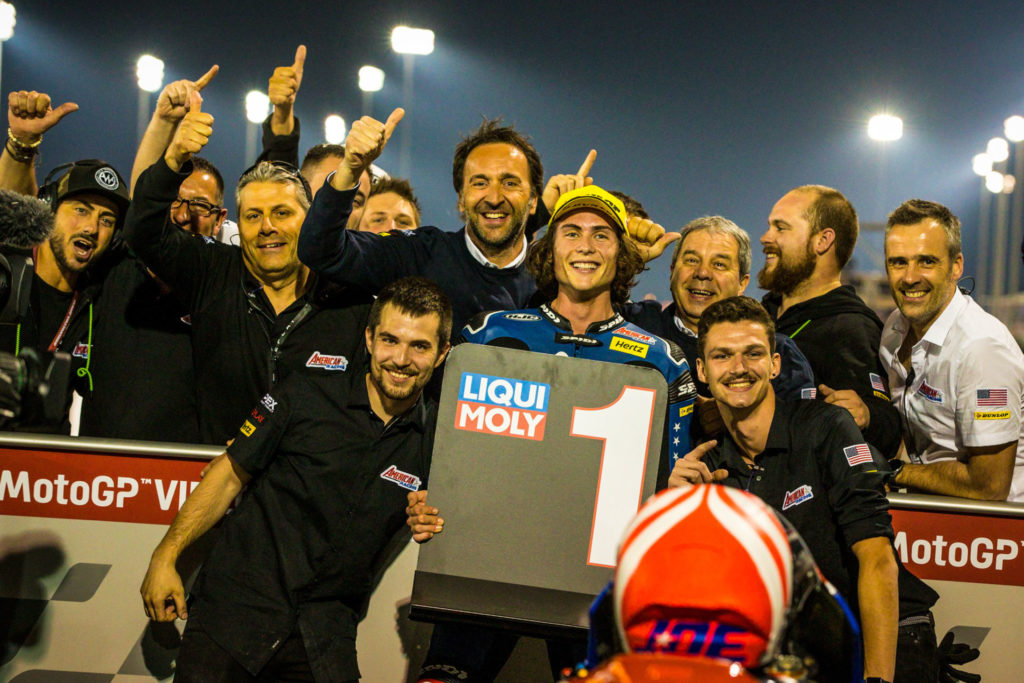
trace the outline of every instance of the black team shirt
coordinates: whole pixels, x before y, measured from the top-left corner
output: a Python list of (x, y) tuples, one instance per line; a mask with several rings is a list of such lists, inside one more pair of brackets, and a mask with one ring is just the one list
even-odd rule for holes
[(189, 235), (169, 221), (169, 208), (182, 182), (192, 171), (191, 161), (183, 165), (180, 173), (174, 173), (161, 158), (140, 176), (126, 222), (126, 240), (142, 261), (169, 285), (189, 311), (192, 324), (192, 346), (201, 442), (221, 445), (231, 438), (255, 402), (275, 383), (291, 372), (338, 375), (360, 367), (365, 350), (364, 332), (370, 296), (318, 282), (280, 314), (275, 312), (261, 285), (246, 269), (240, 248)]
[(405, 511), (408, 491), (426, 488), (436, 420), (436, 403), (423, 397), (405, 414), (385, 424), (370, 408), (364, 369), (354, 369), (343, 376), (302, 376), (295, 372), (260, 400), (243, 423), (227, 453), (253, 478), (239, 505), (217, 532), (218, 536), (194, 589), (197, 598), (188, 615), (252, 674), (257, 673), (295, 629), (300, 633), (315, 677), (326, 682), (358, 678), (355, 645), (356, 624), (365, 613), (376, 575), (396, 534), (408, 534)]
[[(726, 431), (719, 438), (719, 445), (705, 455), (704, 460), (710, 470), (727, 469), (728, 477), (723, 484), (752, 492), (784, 515), (802, 535), (824, 575), (857, 610), (857, 561), (851, 547), (859, 541), (875, 537), (894, 538), (883, 485), (889, 469), (885, 460), (868, 446), (847, 410), (817, 401), (788, 401), (776, 397), (775, 411), (764, 451), (754, 458), (754, 467), (743, 461), (742, 450)], [(937, 594), (903, 567), (897, 558), (899, 574), (900, 619), (923, 614), (937, 601)]]

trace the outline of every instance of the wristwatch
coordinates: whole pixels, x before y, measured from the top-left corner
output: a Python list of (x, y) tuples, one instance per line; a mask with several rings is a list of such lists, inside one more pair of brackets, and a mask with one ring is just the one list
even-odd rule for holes
[(897, 458), (887, 460), (891, 470), (888, 477), (888, 482), (891, 484), (896, 484), (895, 480), (902, 470), (906, 462)]

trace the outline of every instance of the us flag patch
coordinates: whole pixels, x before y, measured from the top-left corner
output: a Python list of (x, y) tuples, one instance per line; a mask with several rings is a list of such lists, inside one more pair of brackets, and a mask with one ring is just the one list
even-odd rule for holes
[(868, 445), (864, 443), (846, 447), (842, 450), (848, 462), (851, 467), (862, 464), (868, 464), (873, 463), (873, 458)]
[(888, 391), (883, 380), (878, 374), (874, 373), (869, 373), (870, 381), (873, 389), (884, 393)]
[(1007, 405), (1008, 395), (1006, 389), (977, 389), (977, 405), (980, 407), (1002, 407)]
[(801, 399), (815, 399), (817, 396), (817, 392), (816, 388), (802, 388), (801, 391)]

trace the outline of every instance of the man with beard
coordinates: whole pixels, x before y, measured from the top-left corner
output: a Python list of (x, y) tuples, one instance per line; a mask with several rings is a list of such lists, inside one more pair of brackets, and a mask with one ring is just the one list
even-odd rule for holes
[(792, 189), (775, 204), (769, 217), (769, 228), (760, 239), (767, 262), (758, 276), (758, 284), (769, 292), (763, 299), (765, 307), (775, 320), (778, 332), (789, 336), (808, 360), (818, 383), (818, 397), (848, 410), (868, 441), (887, 457), (892, 457), (898, 449), (900, 438), (899, 415), (891, 404), (884, 379), (885, 375), (877, 356), (882, 326), (878, 317), (857, 295), (852, 286), (841, 284), (840, 273), (852, 255), (859, 229), (855, 209), (839, 191), (824, 186), (808, 185)]
[[(365, 614), (372, 588), (388, 547), (404, 530), (407, 493), (426, 486), (432, 452), (437, 406), (421, 390), (448, 353), (452, 310), (443, 291), (424, 278), (407, 278), (386, 286), (371, 307), (363, 336), (369, 363), (344, 375), (289, 375), (256, 404), (225, 453), (216, 460), (183, 506), (155, 551), (141, 589), (146, 615), (160, 622), (187, 618), (175, 678), (179, 683), (217, 681), (354, 681), (359, 678), (355, 647), (356, 625)], [(183, 550), (220, 520), (246, 482), (248, 491), (220, 529), (187, 603), (175, 563)]]
[(963, 272), (959, 220), (946, 206), (914, 198), (900, 205), (888, 218), (885, 240), (886, 269), (897, 309), (887, 320), (879, 353), (893, 391), (893, 400), (906, 422), (904, 441), (908, 464), (897, 464), (894, 483), (934, 494), (1024, 503), (1024, 441), (1021, 437), (1021, 409), (1024, 402), (1024, 356), (1007, 327), (958, 290), (957, 282)]
[[(129, 202), (128, 189), (122, 178), (111, 166), (96, 158), (59, 167), (49, 174), (54, 177), (40, 191), (55, 213), (54, 229), (49, 239), (28, 252), (3, 249), (9, 260), (33, 269), (27, 310), (18, 310), (16, 322), (2, 326), (2, 349), (17, 354), (21, 349), (32, 348), (40, 352), (66, 351), (74, 357), (77, 374), (88, 377), (91, 353), (93, 305), (98, 289), (98, 279), (92, 271), (110, 244), (116, 228), (122, 225)], [(53, 109), (48, 95), (34, 91), (20, 91), (9, 94), (9, 137), (0, 158), (0, 186), (27, 194), (36, 194), (34, 159), (44, 134), (70, 112), (77, 110), (78, 106), (70, 102)], [(66, 422), (58, 427), (67, 434), (70, 423)]]
[(359, 178), (380, 154), (405, 111), (397, 108), (384, 123), (365, 116), (353, 123), (345, 143), (345, 158), (314, 199), (299, 238), (299, 258), (313, 270), (336, 282), (357, 286), (373, 293), (396, 278), (418, 274), (436, 281), (452, 298), (454, 330), (460, 330), (471, 316), (481, 311), (524, 308), (536, 289), (524, 266), (527, 242), (524, 232), (527, 219), (535, 211), (542, 189), (543, 169), (539, 155), (526, 138), (512, 128), (494, 120), (485, 121), (477, 131), (462, 140), (456, 148), (453, 164), (453, 183), (458, 196), (457, 205), (467, 224), (458, 232), (447, 232), (431, 226), (385, 235), (346, 229)]
[(769, 380), (779, 372), (779, 357), (774, 346), (775, 330), (770, 316), (754, 299), (733, 296), (710, 305), (699, 322), (697, 373), (708, 385), (726, 425), (720, 440), (705, 442), (678, 460), (668, 484), (672, 486), (719, 483), (754, 493), (789, 520), (802, 535), (825, 577), (841, 592), (856, 613), (863, 629), (865, 681), (936, 682), (938, 664), (930, 609), (939, 596), (899, 564), (893, 545), (894, 534), (884, 488), (890, 472), (883, 458), (869, 446), (846, 410), (817, 401), (789, 401), (776, 396)]

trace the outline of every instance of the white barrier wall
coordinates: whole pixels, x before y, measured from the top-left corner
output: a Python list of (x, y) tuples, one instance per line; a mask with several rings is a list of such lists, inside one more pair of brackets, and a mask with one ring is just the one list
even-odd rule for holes
[[(152, 551), (209, 458), (219, 449), (125, 442), (0, 434), (0, 671), (1, 681), (31, 680), (37, 683), (66, 680), (69, 672), (97, 674), (112, 682), (167, 680), (172, 676), (179, 630), (171, 625), (153, 629), (144, 615), (138, 591)], [(982, 658), (964, 668), (991, 681), (1016, 681), (1024, 667), (1024, 650), (1018, 644), (1024, 606), (1024, 506), (974, 503), (941, 498), (893, 495), (897, 550), (908, 567), (943, 595), (935, 611), (939, 638), (952, 627), (966, 638), (981, 642)], [(430, 626), (408, 621), (407, 614), (417, 547), (410, 543), (382, 580), (359, 632), (358, 646), (364, 681), (400, 683), (419, 667)], [(504, 675), (505, 680), (538, 680), (547, 670), (541, 646), (527, 639)], [(183, 576), (197, 567), (203, 548), (182, 559)]]

